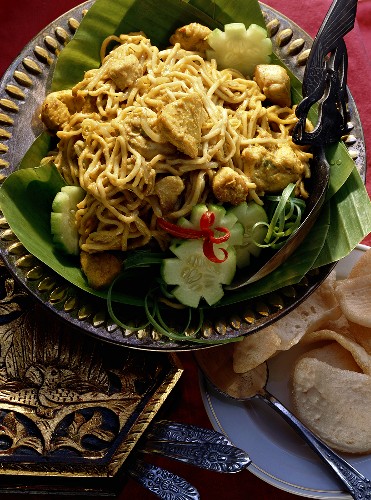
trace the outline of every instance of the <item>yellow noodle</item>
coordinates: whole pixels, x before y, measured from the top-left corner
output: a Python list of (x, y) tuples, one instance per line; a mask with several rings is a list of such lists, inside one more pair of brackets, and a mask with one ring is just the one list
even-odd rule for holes
[[(59, 139), (58, 151), (51, 156), (67, 183), (81, 186), (86, 192), (86, 197), (78, 207), (76, 218), (80, 236), (80, 246), (83, 251), (126, 250), (146, 245), (152, 238), (157, 241), (161, 249), (166, 249), (170, 237), (157, 227), (157, 218), (165, 216), (172, 220), (188, 215), (195, 204), (213, 200), (212, 181), (220, 167), (229, 167), (244, 176), (242, 152), (245, 148), (258, 145), (273, 149), (283, 144), (288, 144), (305, 166), (305, 175), (310, 176), (308, 162), (311, 155), (304, 149), (294, 145), (289, 134), (296, 121), (294, 109), (275, 106), (263, 107), (265, 97), (255, 82), (244, 78), (237, 70), (218, 70), (215, 61), (206, 61), (199, 53), (183, 50), (178, 43), (162, 52), (141, 34), (110, 36), (103, 43), (101, 53), (102, 66), (86, 73), (83, 80), (72, 89), (73, 95), (83, 100), (82, 109), (72, 113), (70, 119), (57, 134)], [(192, 94), (197, 94), (202, 103), (203, 120), (198, 154), (194, 159), (181, 153), (162, 136), (157, 124), (157, 118), (165, 106)], [(185, 188), (171, 209), (165, 212), (156, 193), (156, 183), (169, 176), (181, 177)], [(125, 88), (121, 88), (110, 73), (113, 62), (132, 55), (138, 59), (142, 71)], [(248, 179), (249, 198), (261, 204), (261, 200), (255, 191), (255, 184)], [(112, 43), (120, 44), (105, 56)]]

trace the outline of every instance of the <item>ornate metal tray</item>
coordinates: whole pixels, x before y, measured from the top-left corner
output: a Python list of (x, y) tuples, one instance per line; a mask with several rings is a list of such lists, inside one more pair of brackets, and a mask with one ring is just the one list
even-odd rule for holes
[(182, 371), (174, 355), (159, 353), (151, 353), (115, 346), (81, 335), (64, 323), (53, 321), (55, 314), (41, 307), (10, 275), (5, 265), (0, 263), (0, 473), (1, 481), (0, 492), (34, 492), (51, 491), (108, 493), (121, 487), (129, 466), (126, 460), (134, 458), (132, 451), (180, 378)]
[[(29, 146), (41, 131), (41, 125), (37, 118), (38, 110), (44, 98), (53, 63), (58, 53), (73, 35), (84, 13), (94, 2), (88, 1), (68, 12), (52, 23), (29, 43), (9, 68), (0, 83), (0, 156), (1, 178), (3, 179), (15, 169)], [(76, 288), (48, 268), (28, 252), (18, 240), (0, 213), (0, 253), (11, 272), (37, 300), (61, 319), (97, 338), (121, 345), (150, 350), (172, 351), (196, 349), (204, 346), (200, 344), (171, 341), (152, 328), (148, 327), (140, 330), (133, 328), (121, 328), (110, 320), (105, 300), (98, 299)], [(213, 309), (205, 313), (205, 319), (199, 335), (212, 341), (254, 332), (285, 314), (308, 296), (326, 277), (333, 266), (327, 266), (316, 272), (310, 273), (297, 285), (281, 289), (274, 293), (236, 305)], [(275, 52), (298, 77), (302, 79), (312, 40), (302, 29), (278, 12), (265, 5), (261, 4)], [(354, 101), (350, 95), (349, 104), (349, 134), (343, 139), (362, 176), (365, 176), (366, 165), (364, 139), (359, 117)], [(127, 324), (140, 324), (141, 312), (136, 309), (128, 310)], [(174, 319), (176, 325), (182, 322), (179, 313)], [(193, 332), (190, 328), (188, 333), (191, 338)]]

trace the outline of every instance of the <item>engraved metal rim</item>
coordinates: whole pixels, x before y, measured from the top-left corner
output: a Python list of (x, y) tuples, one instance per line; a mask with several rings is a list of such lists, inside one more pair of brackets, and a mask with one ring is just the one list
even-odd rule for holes
[[(63, 15), (49, 25), (28, 44), (7, 70), (0, 83), (0, 183), (15, 169), (29, 146), (41, 131), (41, 125), (37, 119), (38, 109), (43, 99), (53, 64), (59, 52), (74, 34), (84, 14), (94, 1), (89, 0)], [(51, 270), (26, 250), (9, 227), (6, 220), (0, 212), (0, 253), (11, 272), (34, 297), (72, 326), (102, 340), (129, 347), (157, 351), (178, 351), (205, 348), (204, 344), (171, 341), (151, 327), (137, 330), (133, 328), (121, 328), (110, 319), (105, 300), (97, 298), (75, 287)], [(212, 342), (255, 332), (287, 313), (314, 291), (333, 268), (331, 264), (318, 271), (309, 273), (298, 285), (290, 286), (254, 300), (208, 311), (199, 335)], [(267, 27), (275, 52), (298, 78), (302, 79), (312, 40), (300, 27), (278, 12), (266, 5), (261, 4)], [(365, 179), (366, 165), (364, 138), (358, 112), (351, 94), (349, 100), (349, 112), (352, 120), (349, 124), (349, 134), (343, 140), (361, 175)], [(138, 311), (131, 310), (129, 314), (137, 320)], [(193, 332), (188, 328), (187, 334), (192, 341)]]

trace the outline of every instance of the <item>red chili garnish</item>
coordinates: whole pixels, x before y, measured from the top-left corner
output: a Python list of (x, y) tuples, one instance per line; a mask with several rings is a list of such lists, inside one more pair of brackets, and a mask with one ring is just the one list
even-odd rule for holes
[(215, 263), (220, 263), (224, 262), (227, 258), (228, 257), (228, 253), (226, 249), (222, 248), (219, 249), (224, 253), (224, 258), (220, 259), (215, 255), (214, 248), (214, 243), (209, 239), (205, 239), (203, 245), (203, 251), (205, 256), (211, 261)]
[(215, 237), (214, 232), (211, 227), (215, 220), (215, 213), (207, 211), (200, 217), (200, 229), (185, 228), (169, 222), (162, 218), (158, 218), (157, 222), (160, 227), (170, 234), (178, 238), (187, 239), (204, 239), (203, 248), (204, 255), (211, 261), (217, 263), (222, 263), (227, 259), (228, 253), (226, 249), (222, 248), (221, 249), (224, 255), (224, 259), (219, 259), (215, 254), (213, 244), (220, 244), (228, 240), (230, 236), (230, 231), (225, 227), (218, 227), (214, 229), (225, 234), (219, 237)]
[(215, 221), (215, 215), (213, 212), (207, 211), (204, 213), (203, 213), (200, 219), (200, 228), (202, 231), (206, 231), (210, 230), (211, 227)]
[(212, 243), (219, 244), (224, 242), (228, 240), (230, 236), (230, 232), (227, 228), (223, 227), (217, 227), (214, 229), (220, 232), (222, 232), (226, 233), (222, 236), (218, 237), (213, 236), (209, 238)]
[(170, 234), (178, 238), (189, 239), (198, 239), (204, 237), (203, 233), (199, 230), (187, 228), (182, 227), (167, 221), (162, 218), (158, 218), (157, 223), (160, 227)]

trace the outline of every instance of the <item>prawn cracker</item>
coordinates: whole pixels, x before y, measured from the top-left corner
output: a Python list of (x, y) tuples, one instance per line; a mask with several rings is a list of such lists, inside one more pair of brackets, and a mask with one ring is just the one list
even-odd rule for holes
[(351, 270), (348, 277), (353, 278), (366, 275), (367, 274), (371, 274), (371, 249), (369, 249), (361, 255), (361, 256), (358, 260), (354, 265)]
[(371, 328), (368, 328), (353, 322), (349, 322), (349, 330), (352, 337), (358, 343), (365, 349), (367, 353), (371, 355)]
[(233, 369), (235, 373), (244, 373), (253, 369), (271, 357), (280, 349), (281, 340), (276, 332), (276, 328), (274, 326), (269, 326), (251, 335), (246, 336), (242, 341), (235, 344), (233, 354)]
[(303, 343), (307, 343), (329, 341), (335, 341), (341, 345), (345, 349), (349, 351), (357, 364), (365, 374), (371, 375), (371, 357), (364, 348), (351, 338), (338, 332), (330, 330), (319, 330), (319, 331), (308, 333), (303, 339)]
[(278, 320), (273, 324), (245, 338), (241, 342), (234, 344), (233, 361), (233, 368), (236, 373), (244, 373), (254, 368), (265, 361), (269, 359), (279, 351), (287, 350), (297, 344), (306, 333), (320, 329), (332, 321), (336, 321), (340, 317), (341, 312), (334, 294), (335, 274), (331, 273), (329, 276), (315, 292), (292, 311), (282, 318)]
[(316, 358), (303, 356), (299, 359), (294, 368), (292, 385), (293, 400), (296, 416), (315, 433), (321, 437), (330, 447), (341, 452), (363, 454), (371, 452), (371, 429), (369, 417), (371, 412), (371, 377), (365, 374), (342, 369), (331, 365)]
[(287, 350), (297, 344), (306, 333), (324, 328), (325, 325), (332, 321), (336, 320), (341, 316), (341, 312), (334, 294), (335, 274), (331, 274), (316, 291), (292, 311), (272, 325), (276, 330), (277, 335), (281, 338), (280, 350)]
[(195, 353), (195, 357), (199, 366), (203, 372), (220, 390), (234, 398), (244, 398), (253, 396), (265, 385), (267, 377), (267, 367), (264, 362), (252, 370), (247, 371), (243, 373), (238, 373), (234, 372), (232, 364), (233, 347), (230, 343), (226, 345), (220, 346), (208, 349), (202, 349)]
[(356, 372), (362, 373), (361, 369), (354, 359), (351, 353), (337, 342), (333, 342), (311, 350), (305, 353), (303, 356), (309, 358), (314, 358), (318, 360), (328, 364), (333, 367), (351, 371)]
[(335, 289), (335, 293), (341, 309), (346, 318), (350, 321), (369, 328), (371, 327), (371, 275), (364, 275), (343, 280), (338, 283)]

